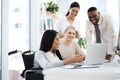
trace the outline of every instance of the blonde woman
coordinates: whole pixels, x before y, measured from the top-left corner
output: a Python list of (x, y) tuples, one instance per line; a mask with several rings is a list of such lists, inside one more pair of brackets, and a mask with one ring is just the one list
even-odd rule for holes
[(74, 27), (70, 26), (65, 30), (64, 34), (65, 34), (64, 38), (60, 41), (59, 50), (63, 59), (66, 59), (74, 56), (80, 54), (84, 55), (84, 53), (78, 44), (78, 42), (77, 44), (74, 40), (76, 33), (76, 29), (75, 31)]

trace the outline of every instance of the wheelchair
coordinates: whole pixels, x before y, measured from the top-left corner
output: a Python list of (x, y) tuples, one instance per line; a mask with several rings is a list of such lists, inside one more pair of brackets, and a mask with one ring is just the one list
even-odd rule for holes
[(29, 51), (24, 51), (23, 54), (22, 52), (18, 50), (15, 50), (8, 53), (9, 56), (19, 52), (22, 53), (22, 54), (21, 53), (24, 64), (25, 68), (22, 73), (21, 76), (23, 78), (25, 78), (25, 80), (44, 80), (44, 75), (42, 71), (43, 71), (43, 68), (39, 66), (38, 68), (34, 68), (33, 65), (34, 67), (34, 60), (35, 52), (37, 51), (27, 50)]

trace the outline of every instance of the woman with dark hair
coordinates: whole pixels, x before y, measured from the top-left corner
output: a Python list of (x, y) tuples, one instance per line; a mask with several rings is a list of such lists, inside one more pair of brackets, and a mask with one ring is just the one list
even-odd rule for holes
[(73, 57), (63, 60), (61, 60), (57, 57), (56, 52), (57, 50), (58, 52), (59, 40), (59, 35), (56, 31), (52, 30), (49, 30), (45, 31), (42, 37), (41, 43), (39, 51), (35, 54), (34, 66), (36, 67), (40, 66), (44, 69), (52, 68), (57, 67), (63, 66), (69, 64), (76, 62), (80, 62), (84, 60), (84, 55), (77, 55)]
[(79, 35), (76, 35), (76, 38), (79, 38), (80, 30), (80, 21), (75, 18), (77, 16), (80, 9), (80, 6), (78, 2), (74, 2), (72, 3), (71, 3), (68, 11), (65, 17), (61, 18), (58, 22), (55, 27), (55, 30), (59, 32), (60, 33), (60, 37), (63, 37), (64, 35), (64, 31), (66, 30), (67, 26), (72, 26), (78, 31), (76, 33)]

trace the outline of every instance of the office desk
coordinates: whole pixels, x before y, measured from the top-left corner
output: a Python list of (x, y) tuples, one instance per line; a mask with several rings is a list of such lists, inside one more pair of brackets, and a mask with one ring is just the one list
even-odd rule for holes
[(120, 79), (120, 66), (118, 67), (119, 66), (115, 66), (111, 63), (105, 63), (105, 64), (98, 68), (91, 68), (77, 69), (67, 69), (62, 67), (56, 68), (45, 70), (43, 72), (45, 75), (45, 80), (113, 80)]

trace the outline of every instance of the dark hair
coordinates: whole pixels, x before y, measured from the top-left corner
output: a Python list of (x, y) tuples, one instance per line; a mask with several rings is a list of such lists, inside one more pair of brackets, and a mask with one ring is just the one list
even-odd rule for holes
[(46, 30), (43, 35), (41, 40), (41, 44), (39, 50), (41, 50), (45, 52), (51, 51), (50, 50), (53, 44), (54, 39), (56, 36), (58, 32), (57, 32), (54, 30)]
[(97, 8), (95, 7), (90, 7), (87, 12), (91, 12), (97, 10)]
[[(71, 3), (71, 4), (69, 9), (73, 8), (74, 7), (78, 7), (80, 10), (80, 6), (78, 2), (75, 2)], [(68, 11), (66, 15), (66, 16), (69, 15), (69, 11)]]

